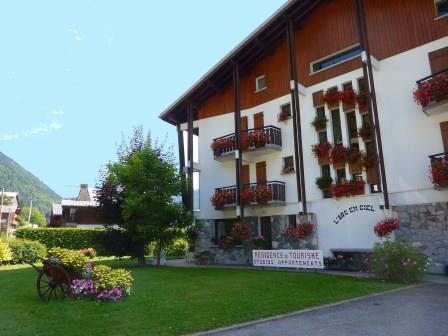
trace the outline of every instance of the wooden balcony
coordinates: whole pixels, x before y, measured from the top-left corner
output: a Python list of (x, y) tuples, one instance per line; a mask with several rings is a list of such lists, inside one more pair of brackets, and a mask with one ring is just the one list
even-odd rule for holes
[[(278, 151), (282, 149), (282, 142), (281, 129), (274, 126), (267, 126), (262, 128), (252, 129), (241, 132), (241, 148), (247, 158), (262, 155), (274, 151)], [(227, 161), (235, 158), (234, 153), (236, 149), (235, 143), (236, 141), (235, 133), (233, 133), (222, 137), (214, 139), (212, 144), (212, 148), (215, 160), (220, 161)]]
[[(242, 185), (242, 194), (247, 196), (242, 198), (243, 206), (256, 206), (279, 205), (284, 205), (285, 203), (286, 184), (284, 182), (274, 181), (269, 181), (263, 184), (254, 183)], [(228, 187), (215, 188), (215, 195), (219, 194), (222, 195), (222, 205), (215, 207), (218, 211), (227, 208), (236, 207), (237, 203), (237, 186), (228, 186)], [(251, 195), (250, 198), (246, 195)]]
[(448, 112), (448, 69), (446, 69), (416, 81), (418, 87), (414, 92), (414, 97), (416, 100), (422, 107), (423, 112), (429, 116), (436, 115), (441, 113)]

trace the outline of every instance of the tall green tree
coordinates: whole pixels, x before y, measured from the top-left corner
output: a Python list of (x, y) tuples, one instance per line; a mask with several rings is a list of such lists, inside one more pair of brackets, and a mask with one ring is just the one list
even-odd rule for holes
[[(47, 221), (43, 213), (37, 208), (32, 208), (31, 211), (30, 224), (36, 224), (40, 227), (44, 227), (47, 226)], [(20, 226), (24, 226), (28, 224), (28, 219), (30, 208), (28, 207), (24, 207), (23, 209), (22, 207), (20, 214), (17, 219)]]
[(152, 141), (150, 136), (143, 136), (143, 129), (140, 127), (135, 129), (132, 137), (120, 147), (118, 155), (118, 162), (112, 163), (107, 166), (107, 178), (103, 179), (107, 182), (103, 184), (104, 189), (114, 186), (110, 192), (112, 194), (120, 194), (120, 201), (115, 203), (121, 207), (122, 226), (140, 247), (138, 253), (139, 263), (144, 263), (144, 246), (149, 243), (155, 243), (157, 247), (157, 264), (160, 264), (160, 252), (176, 238), (184, 234), (184, 229), (192, 224), (192, 216), (186, 212), (183, 206), (177, 201), (184, 190), (185, 182), (177, 168), (173, 153), (162, 144)]

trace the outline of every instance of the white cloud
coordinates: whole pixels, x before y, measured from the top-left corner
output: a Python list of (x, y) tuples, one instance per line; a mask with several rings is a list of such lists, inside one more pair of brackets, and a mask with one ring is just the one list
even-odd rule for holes
[(73, 29), (69, 29), (69, 31), (73, 36), (75, 40), (80, 41), (82, 40), (82, 38), (78, 31), (77, 30), (72, 28)]
[(58, 130), (62, 128), (62, 126), (59, 122), (55, 121), (50, 122), (52, 123), (47, 124), (43, 124), (36, 127), (13, 133), (7, 134), (0, 136), (0, 141), (9, 141), (16, 140), (20, 138), (24, 138), (36, 135), (41, 135), (54, 131)]
[(53, 110), (50, 113), (50, 115), (57, 117), (63, 116), (65, 113), (65, 112), (61, 110), (55, 110), (57, 109)]

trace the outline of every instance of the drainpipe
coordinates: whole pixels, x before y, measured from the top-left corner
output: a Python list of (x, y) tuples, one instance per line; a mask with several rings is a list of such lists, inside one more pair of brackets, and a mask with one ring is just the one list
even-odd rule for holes
[(237, 215), (244, 223), (244, 207), (241, 203), (241, 197), (240, 197), (242, 189), (241, 183), (242, 169), (242, 153), (240, 143), (241, 138), (240, 121), (241, 117), (240, 94), (240, 82), (239, 67), (238, 63), (234, 61), (233, 64), (233, 76), (234, 98), (234, 107), (235, 111), (234, 115), (235, 141), (235, 153), (236, 175), (236, 183), (237, 187), (236, 189), (237, 211)]
[(292, 20), (289, 20), (287, 27), (287, 37), (290, 69), (291, 91), (293, 122), (295, 161), (295, 165), (298, 172), (296, 172), (296, 179), (298, 198), (298, 202), (302, 202), (303, 208), (303, 212), (305, 216), (308, 215), (304, 171), (303, 148), (301, 125), (301, 116), (299, 94), (298, 90), (297, 71), (296, 58), (294, 42), (294, 29)]
[(187, 109), (188, 138), (187, 144), (188, 146), (187, 150), (188, 174), (188, 189), (187, 205), (188, 203), (187, 209), (193, 214), (194, 201), (193, 200), (193, 174), (194, 170), (193, 155), (193, 106), (191, 102), (188, 102)]
[(378, 107), (376, 97), (375, 85), (374, 81), (370, 50), (368, 39), (363, 0), (355, 0), (356, 6), (358, 31), (361, 49), (366, 53), (367, 63), (366, 65), (363, 61), (363, 69), (364, 77), (368, 82), (366, 83), (369, 90), (367, 97), (368, 97), (368, 101), (369, 121), (375, 130), (373, 140), (378, 157), (378, 161), (381, 178), (380, 191), (383, 191), (385, 206), (386, 210), (390, 208), (388, 191), (384, 160), (380, 127), (378, 112)]

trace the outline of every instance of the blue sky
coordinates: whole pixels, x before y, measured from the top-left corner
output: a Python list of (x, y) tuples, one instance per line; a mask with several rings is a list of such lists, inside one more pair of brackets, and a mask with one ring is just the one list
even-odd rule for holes
[(285, 0), (234, 0), (218, 1), (204, 0), (126, 1), (96, 0), (62, 1), (58, 0), (24, 1), (16, 0), (0, 2), (0, 40), (2, 45), (0, 55), (0, 150), (32, 172), (62, 196), (72, 196), (78, 191), (72, 187), (84, 183), (95, 184), (100, 166), (115, 159), (116, 148), (123, 134), (130, 134), (134, 125), (142, 125), (158, 138), (168, 137), (168, 144), (177, 144), (175, 128), (158, 119), (158, 115), (226, 54), (285, 2)]

